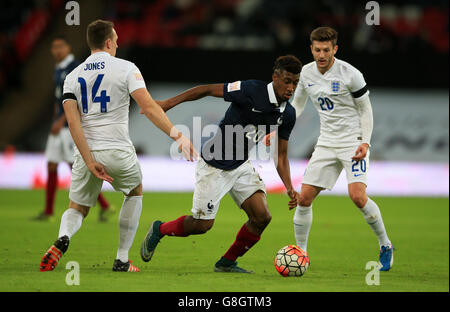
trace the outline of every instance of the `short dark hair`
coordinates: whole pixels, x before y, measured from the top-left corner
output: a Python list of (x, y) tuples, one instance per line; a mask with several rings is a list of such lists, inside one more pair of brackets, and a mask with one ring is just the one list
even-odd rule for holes
[(338, 32), (334, 29), (330, 27), (318, 27), (311, 32), (310, 37), (311, 44), (315, 41), (323, 42), (326, 41), (331, 41), (332, 45), (335, 46), (337, 42), (338, 36)]
[(93, 50), (99, 49), (103, 49), (106, 39), (112, 39), (113, 35), (113, 31), (114, 25), (112, 22), (99, 19), (89, 24), (87, 28), (87, 43), (90, 49)]
[(299, 74), (302, 68), (302, 64), (301, 62), (296, 56), (292, 55), (284, 55), (286, 56), (281, 56), (276, 59), (274, 64), (273, 71), (280, 71), (280, 72), (284, 70), (288, 72), (294, 74)]
[(58, 34), (52, 38), (52, 42), (56, 40), (60, 40), (64, 41), (67, 45), (70, 45), (69, 40), (68, 42), (67, 36), (66, 36), (63, 34)]

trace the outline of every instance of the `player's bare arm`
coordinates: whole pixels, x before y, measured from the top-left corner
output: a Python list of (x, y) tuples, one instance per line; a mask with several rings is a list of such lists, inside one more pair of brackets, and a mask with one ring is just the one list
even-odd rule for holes
[(64, 109), (67, 120), (72, 137), (82, 157), (90, 171), (97, 177), (111, 183), (114, 179), (106, 173), (104, 166), (96, 161), (93, 156), (91, 152), (85, 136), (81, 126), (81, 119), (80, 114), (76, 100), (66, 100), (63, 104)]
[(163, 110), (153, 99), (148, 91), (144, 88), (139, 88), (130, 94), (137, 103), (141, 109), (142, 113), (145, 114), (147, 118), (166, 134), (177, 142), (180, 150), (181, 150), (184, 156), (188, 161), (192, 161), (198, 159), (198, 154), (195, 150), (191, 141), (181, 134), (182, 133), (175, 128)]
[(365, 158), (368, 150), (370, 146), (370, 142), (373, 129), (373, 114), (370, 100), (369, 96), (364, 96), (363, 98), (354, 100), (356, 104), (359, 108), (361, 122), (362, 142), (357, 149), (354, 157), (351, 158), (354, 160), (359, 161)]
[(58, 112), (59, 106), (57, 102), (55, 102), (53, 114), (53, 122), (50, 129), (50, 133), (53, 135), (57, 135), (61, 130), (63, 128), (66, 121), (65, 115), (63, 113), (62, 115), (58, 117)]
[(287, 190), (287, 194), (290, 198), (289, 207), (291, 209), (297, 207), (297, 193), (294, 189), (292, 185), (288, 155), (288, 141), (280, 138), (278, 138), (278, 154), (277, 165), (276, 169), (281, 179)]
[(184, 102), (197, 100), (207, 96), (219, 97), (223, 98), (223, 90), (224, 84), (220, 83), (217, 84), (200, 85), (185, 91), (180, 94), (166, 100), (156, 102), (161, 106), (164, 111), (167, 111), (172, 108), (179, 104)]
[(50, 132), (51, 134), (56, 135), (60, 132), (62, 128), (63, 128), (66, 121), (66, 118), (64, 114), (63, 114), (55, 120), (52, 124)]

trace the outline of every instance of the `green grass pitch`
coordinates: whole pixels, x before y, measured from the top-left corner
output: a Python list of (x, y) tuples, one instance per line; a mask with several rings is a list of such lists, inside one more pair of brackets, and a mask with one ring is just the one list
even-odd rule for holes
[[(244, 257), (238, 259), (239, 265), (255, 271), (253, 275), (243, 274), (213, 273), (213, 265), (225, 252), (234, 240), (238, 230), (246, 220), (245, 213), (237, 208), (229, 195), (223, 199), (214, 227), (204, 235), (196, 235), (185, 238), (163, 237), (151, 262), (145, 263), (140, 259), (139, 248), (151, 222), (156, 219), (167, 221), (191, 212), (192, 193), (148, 193), (144, 195), (143, 210), (138, 231), (129, 256), (140, 269), (140, 273), (112, 273), (112, 266), (116, 253), (118, 241), (118, 213), (123, 198), (121, 194), (106, 192), (106, 196), (118, 210), (106, 224), (97, 222), (99, 207), (92, 208), (80, 231), (73, 237), (69, 249), (53, 272), (39, 272), (39, 265), (42, 255), (57, 237), (60, 217), (68, 203), (68, 191), (61, 191), (57, 193), (55, 222), (38, 222), (29, 220), (43, 208), (44, 191), (0, 190), (0, 291), (34, 292), (39, 291), (89, 291), (212, 292), (235, 292), (239, 291), (264, 292), (330, 292), (365, 291), (372, 292), (449, 291), (449, 198), (412, 198), (372, 197), (380, 206), (388, 234), (396, 247), (393, 270), (380, 273), (380, 285), (366, 285), (366, 262), (378, 260), (378, 244), (374, 234), (348, 197), (321, 196), (316, 200), (313, 210), (314, 215), (308, 250), (312, 265), (303, 277), (282, 277), (276, 272), (273, 262), (277, 249), (294, 242), (292, 219), (293, 211), (288, 211), (286, 195), (268, 194), (268, 202), (273, 218), (261, 239)], [(77, 261), (80, 266), (80, 286), (66, 286), (66, 275), (71, 271), (65, 268), (68, 261)]]

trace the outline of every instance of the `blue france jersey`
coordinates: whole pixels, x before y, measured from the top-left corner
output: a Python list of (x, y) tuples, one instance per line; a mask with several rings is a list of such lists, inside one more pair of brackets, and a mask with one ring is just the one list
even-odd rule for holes
[[(66, 58), (55, 67), (53, 78), (54, 82), (55, 92), (55, 100), (58, 104), (58, 108), (57, 117), (59, 117), (64, 113), (63, 104), (62, 106), (63, 89), (64, 81), (66, 76), (80, 64), (78, 60), (77, 61), (71, 53)], [(66, 125), (67, 127), (67, 122)]]
[(290, 135), (296, 120), (296, 115), (295, 110), (288, 101), (278, 104), (272, 84), (256, 80), (247, 80), (224, 84), (224, 100), (231, 103), (223, 118), (220, 122), (218, 131), (202, 145), (201, 155), (205, 162), (214, 167), (224, 170), (231, 170), (236, 168), (248, 160), (250, 150), (269, 133), (276, 130), (280, 139), (289, 140)]

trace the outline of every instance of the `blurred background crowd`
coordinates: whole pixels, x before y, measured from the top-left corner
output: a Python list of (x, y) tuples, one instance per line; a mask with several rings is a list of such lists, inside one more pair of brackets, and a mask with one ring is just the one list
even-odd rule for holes
[[(253, 0), (131, 0), (79, 1), (81, 13), (81, 26), (69, 26), (65, 24), (66, 0), (2, 0), (0, 14), (0, 151), (13, 147), (20, 151), (38, 152), (43, 151), (52, 117), (53, 73), (54, 63), (49, 52), (51, 40), (55, 35), (63, 33), (68, 37), (76, 57), (82, 61), (89, 53), (85, 41), (85, 30), (88, 23), (98, 17), (113, 21), (119, 37), (118, 56), (135, 62), (142, 72), (153, 95), (167, 97), (197, 83), (218, 82), (251, 79), (270, 80), (274, 58), (283, 54), (295, 54), (305, 64), (312, 60), (309, 48), (309, 34), (315, 27), (326, 25), (334, 27), (339, 33), (337, 57), (351, 63), (363, 73), (373, 96), (375, 120), (374, 143), (378, 151), (372, 155), (381, 159), (406, 159), (426, 161), (448, 161), (448, 51), (448, 1), (434, 1), (416, 0), (388, 2), (378, 1), (380, 9), (380, 25), (366, 25), (365, 18), (367, 13), (366, 2), (347, 0), (341, 1)], [(307, 158), (318, 134), (318, 119), (312, 109), (296, 126), (316, 136), (309, 140), (302, 137), (291, 151), (293, 157)], [(214, 108), (202, 108), (197, 112), (213, 122), (227, 107), (218, 103)], [(139, 143), (138, 147), (144, 154), (167, 155), (167, 147), (160, 149)], [(188, 113), (190, 122), (185, 118), (186, 111), (173, 111), (175, 122), (191, 123), (197, 106), (192, 105), (193, 112)], [(138, 143), (140, 131), (132, 111), (130, 126), (131, 134)], [(399, 149), (395, 157), (388, 158), (397, 145)], [(156, 142), (158, 133), (153, 129)]]

